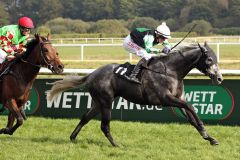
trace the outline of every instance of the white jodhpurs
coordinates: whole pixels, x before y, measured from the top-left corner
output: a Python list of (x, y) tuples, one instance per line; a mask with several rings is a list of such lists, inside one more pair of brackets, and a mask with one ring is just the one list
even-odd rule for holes
[(5, 59), (7, 55), (7, 53), (1, 49), (0, 50), (0, 64), (2, 64)]
[(155, 56), (155, 54), (151, 54), (147, 53), (147, 51), (143, 48), (139, 46), (135, 43), (132, 40), (129, 34), (124, 40), (123, 45), (124, 49), (129, 52), (137, 55), (141, 57), (142, 58), (146, 58), (144, 59), (148, 60), (153, 56)]

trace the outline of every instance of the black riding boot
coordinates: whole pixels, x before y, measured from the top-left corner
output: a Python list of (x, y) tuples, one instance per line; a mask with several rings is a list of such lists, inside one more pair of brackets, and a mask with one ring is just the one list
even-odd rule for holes
[(142, 58), (137, 64), (134, 68), (131, 73), (127, 78), (128, 80), (133, 81), (137, 83), (141, 84), (141, 83), (136, 76), (137, 76), (141, 68), (142, 64), (144, 64), (146, 62), (145, 58)]

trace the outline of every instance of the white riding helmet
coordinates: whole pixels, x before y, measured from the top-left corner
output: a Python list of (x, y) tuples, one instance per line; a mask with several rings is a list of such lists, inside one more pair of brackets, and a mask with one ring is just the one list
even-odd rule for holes
[(169, 27), (166, 25), (166, 22), (162, 22), (162, 24), (157, 27), (155, 31), (155, 33), (164, 37), (168, 39), (171, 38), (171, 35)]

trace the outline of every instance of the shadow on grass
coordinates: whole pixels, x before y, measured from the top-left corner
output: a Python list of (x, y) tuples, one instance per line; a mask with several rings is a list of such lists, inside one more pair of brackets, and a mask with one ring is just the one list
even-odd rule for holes
[(62, 139), (60, 138), (44, 137), (36, 137), (32, 138), (24, 137), (15, 136), (5, 135), (0, 135), (0, 142), (14, 142), (14, 141), (19, 143), (20, 142), (21, 144), (21, 140), (23, 142), (30, 142), (43, 143), (48, 142), (56, 144), (62, 144), (71, 143), (71, 141), (69, 140), (67, 140), (63, 138)]
[(69, 140), (71, 139), (61, 138), (56, 138), (43, 136), (41, 137), (31, 137), (33, 138), (15, 136), (5, 135), (0, 135), (0, 142), (6, 143), (5, 142), (9, 143), (13, 142), (11, 143), (40, 143), (38, 144), (45, 143), (51, 143), (59, 145), (65, 144), (73, 144), (80, 145), (81, 148), (87, 148), (92, 145), (100, 147), (108, 147), (112, 148), (112, 146), (108, 141), (108, 140), (103, 137), (102, 139), (88, 138), (86, 138), (82, 137), (73, 141)]

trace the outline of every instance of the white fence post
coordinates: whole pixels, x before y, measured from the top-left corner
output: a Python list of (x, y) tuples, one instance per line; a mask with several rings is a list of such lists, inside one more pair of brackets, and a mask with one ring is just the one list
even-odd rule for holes
[(80, 60), (83, 61), (84, 59), (84, 45), (81, 45), (81, 52), (80, 56), (81, 54)]
[(129, 53), (129, 61), (132, 62), (132, 53)]
[(221, 61), (220, 60), (220, 43), (217, 43), (217, 62)]

